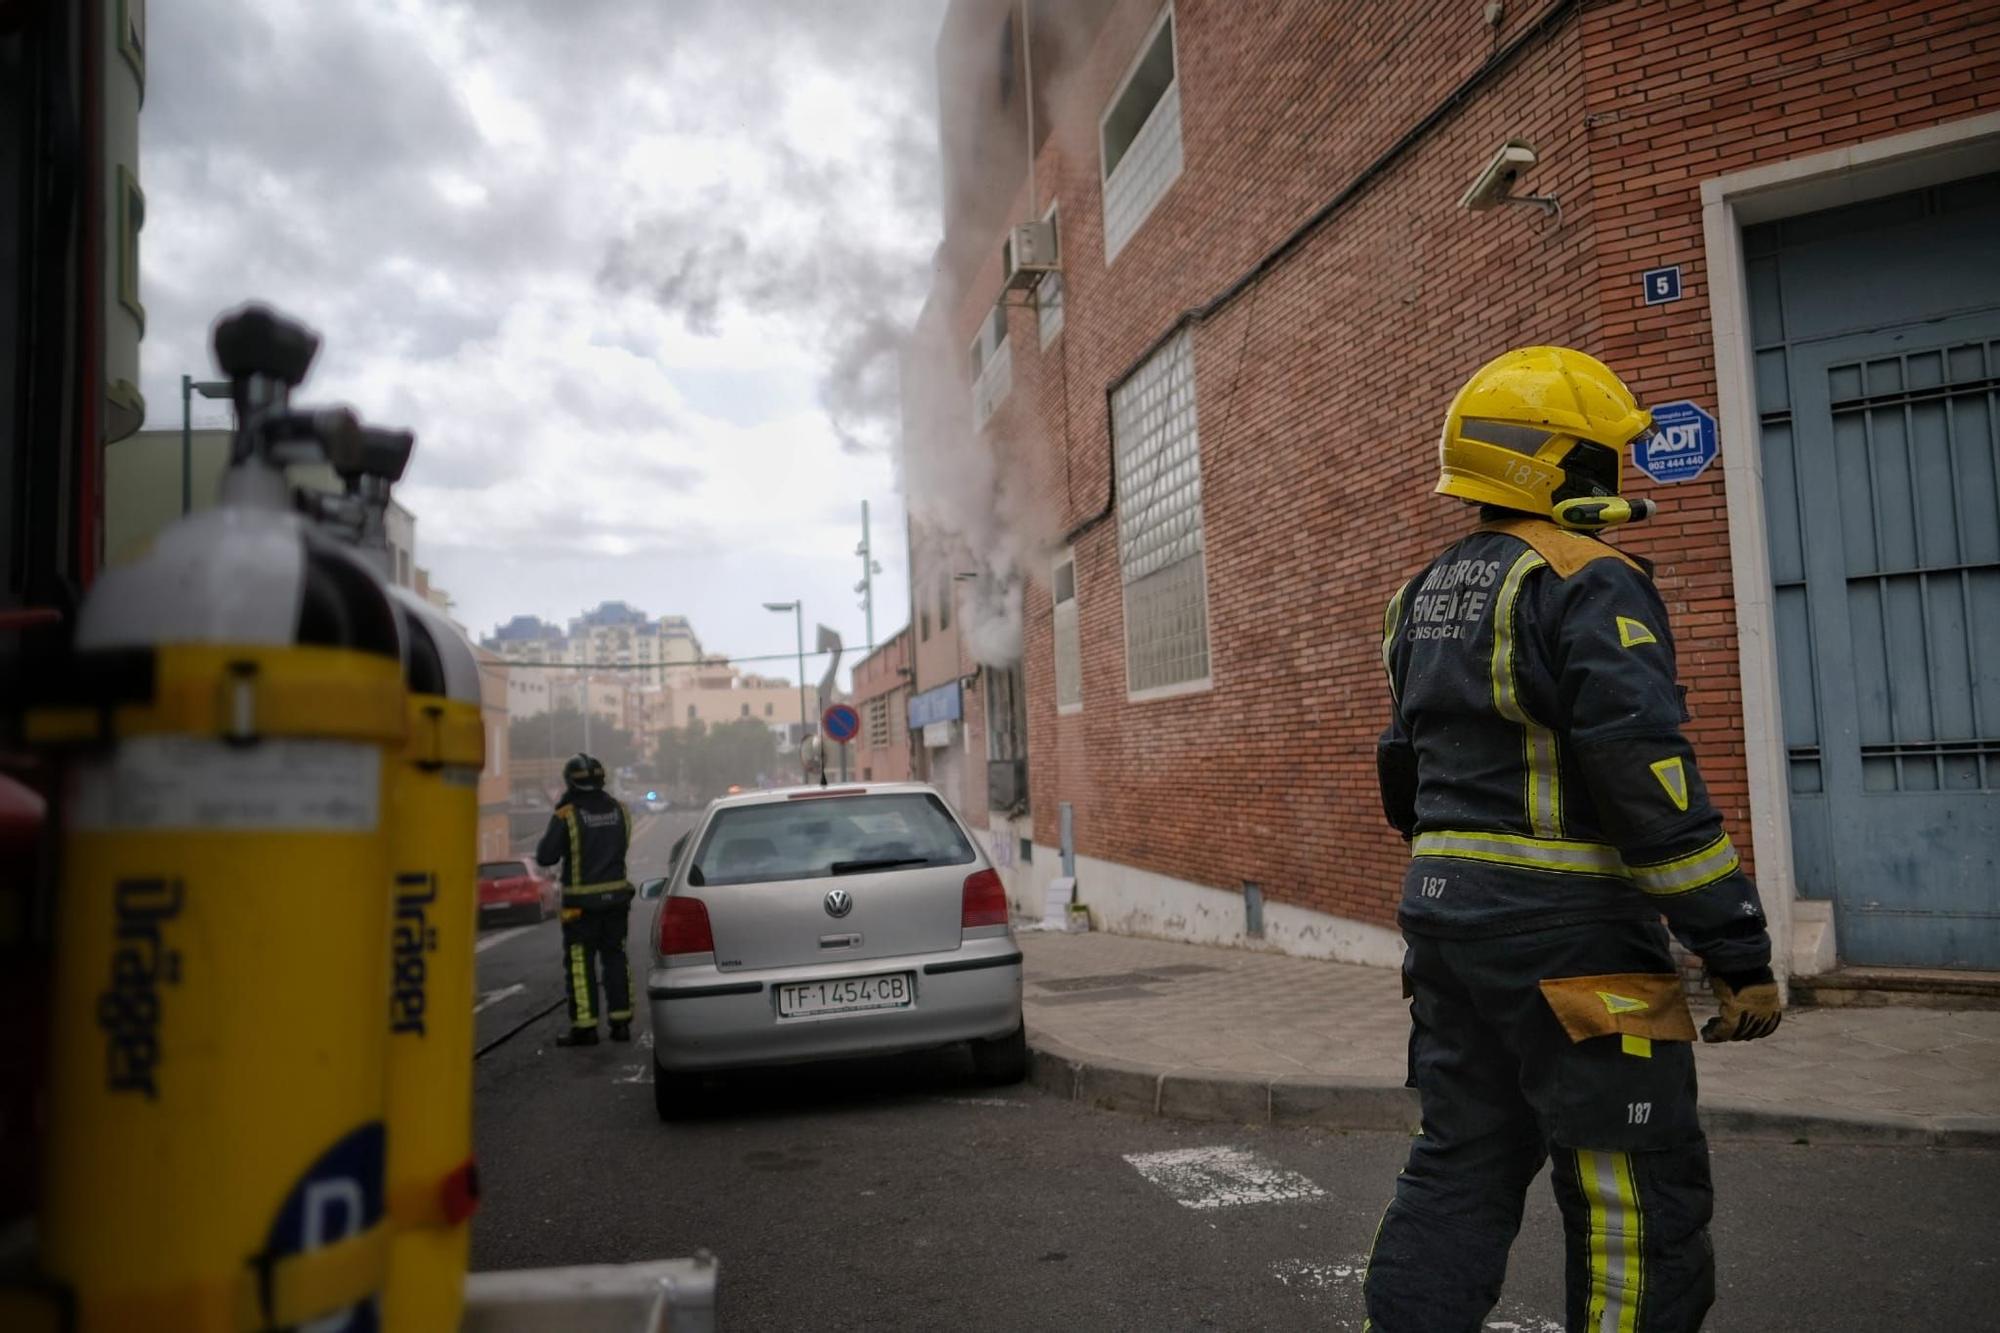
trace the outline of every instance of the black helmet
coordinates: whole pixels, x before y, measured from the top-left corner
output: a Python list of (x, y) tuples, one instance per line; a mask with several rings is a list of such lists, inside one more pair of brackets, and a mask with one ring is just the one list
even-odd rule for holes
[(605, 772), (601, 762), (589, 755), (579, 752), (571, 757), (564, 765), (563, 776), (566, 785), (580, 790), (595, 791), (603, 789), (605, 781)]

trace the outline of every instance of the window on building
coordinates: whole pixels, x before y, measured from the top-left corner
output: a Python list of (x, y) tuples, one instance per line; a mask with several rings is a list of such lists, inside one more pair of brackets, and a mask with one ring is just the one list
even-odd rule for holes
[(697, 707), (691, 704), (687, 706), (686, 713), (687, 721), (691, 723), (697, 719)]
[(1000, 105), (1005, 106), (1010, 102), (1015, 88), (1016, 74), (1016, 51), (1013, 13), (1011, 7), (1001, 27), (998, 70), (999, 76), (998, 92)]
[(1100, 125), (1106, 263), (1113, 260), (1182, 171), (1182, 149), (1172, 7), (1167, 8), (1141, 48), (1140, 55), (1107, 108)]
[(747, 702), (740, 705), (741, 709), (740, 716), (748, 719), (751, 715), (751, 707)]
[(940, 632), (948, 630), (951, 626), (952, 605), (955, 591), (955, 580), (950, 574), (941, 576), (939, 585), (937, 619)]
[(989, 316), (982, 324), (969, 352), (973, 381), (973, 408), (975, 429), (983, 427), (1011, 389), (1011, 353), (1008, 341), (1007, 308), (997, 301)]
[(927, 605), (921, 608), (919, 616), (920, 640), (927, 641), (931, 636), (930, 612)]
[(774, 704), (767, 702), (764, 706), (764, 716), (768, 718), (774, 716)]
[(1111, 395), (1118, 506), (1120, 562), (1124, 588), (1128, 690), (1134, 694), (1206, 684), (1209, 674), (1203, 527), (1192, 340), (1185, 331), (1151, 357)]
[(866, 721), (868, 744), (871, 749), (887, 748), (891, 743), (891, 734), (889, 700), (885, 695), (868, 700), (866, 707)]
[(146, 316), (140, 294), (140, 235), (145, 219), (145, 199), (135, 176), (122, 163), (117, 170), (117, 289), (119, 300), (137, 320), (142, 336), (145, 328)]
[(1076, 579), (1073, 553), (1066, 553), (1054, 568), (1052, 582), (1053, 598), (1054, 678), (1058, 712), (1074, 712), (1082, 707), (1081, 664), (1079, 611), (1076, 596)]
[(1025, 699), (1020, 669), (1016, 667), (997, 669), (988, 666), (983, 673), (986, 684), (986, 716), (989, 759), (999, 761), (1020, 760), (1027, 758)]
[[(1047, 274), (1038, 280), (1034, 290), (1040, 345), (1045, 349), (1061, 333), (1064, 321), (1063, 295), (1064, 291), (1062, 273), (1058, 271)], [(1043, 219), (1059, 229), (1058, 206), (1052, 202)], [(1062, 247), (1058, 238), (1057, 255), (1062, 255)]]

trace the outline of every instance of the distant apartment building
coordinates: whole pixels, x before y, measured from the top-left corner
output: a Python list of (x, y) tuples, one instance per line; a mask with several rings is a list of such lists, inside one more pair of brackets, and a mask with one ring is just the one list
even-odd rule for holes
[[(628, 675), (636, 683), (665, 684), (668, 640), (660, 623), (622, 601), (608, 601), (568, 622), (568, 660), (586, 670), (600, 668)], [(680, 646), (684, 641), (679, 638), (670, 641)]]
[(482, 640), (482, 647), (509, 661), (549, 664), (569, 661), (568, 638), (560, 627), (531, 615), (517, 615)]
[[(1657, 563), (1707, 783), (1758, 882), (1785, 973), (1860, 964), (2000, 969), (2000, 677), (2000, 491), (1993, 394), (2000, 353), (2000, 10), (1940, 0), (1770, 7), (1684, 0), (1392, 7), (1358, 1), (1262, 7), (1255, 22), (1224, 0), (954, 0), (938, 41), (945, 231), (915, 347), (944, 347), (962, 382), (954, 413), (1040, 520), (1023, 606), (1027, 840), (1044, 879), (1069, 831), (1084, 898), (1115, 929), (1246, 943), (1244, 882), (1262, 886), (1264, 948), (1385, 963), (1400, 955), (1394, 912), (1409, 852), (1381, 819), (1372, 752), (1390, 705), (1380, 666), (1382, 610), (1398, 584), (1468, 525), (1461, 507), (1431, 496), (1445, 405), (1474, 368), (1513, 345), (1567, 343), (1608, 361), (1669, 426), (1651, 474), (1625, 480), (1664, 512), (1611, 540)], [(964, 534), (916, 526), (913, 555), (916, 762), (990, 829), (989, 669), (972, 665), (955, 615)], [(1058, 270), (1003, 272), (1003, 238), (1039, 219), (1055, 225)], [(1508, 144), (1519, 167), (1481, 195), (1472, 188)]]

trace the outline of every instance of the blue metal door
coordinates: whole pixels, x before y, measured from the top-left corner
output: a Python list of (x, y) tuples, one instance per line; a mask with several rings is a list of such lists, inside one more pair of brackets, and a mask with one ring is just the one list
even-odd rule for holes
[(1796, 872), (1803, 896), (1833, 899), (1839, 954), (1846, 963), (2000, 969), (2000, 178), (1988, 178), (1755, 229), (1746, 234), (1782, 709), (1790, 766)]
[(1831, 839), (1837, 940), (1849, 960), (1920, 966), (2000, 968), (2000, 489), (2000, 314), (1838, 339), (1801, 349), (1794, 357), (1795, 419), (1819, 456), (1801, 475), (1810, 630), (1817, 656), (1823, 730), (1819, 750)]

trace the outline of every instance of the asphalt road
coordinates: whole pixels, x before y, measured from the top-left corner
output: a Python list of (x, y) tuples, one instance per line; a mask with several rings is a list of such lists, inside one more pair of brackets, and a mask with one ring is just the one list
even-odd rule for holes
[[(1396, 1136), (1186, 1124), (1098, 1112), (1028, 1090), (979, 1087), (960, 1052), (756, 1076), (723, 1084), (707, 1116), (666, 1127), (654, 1118), (643, 1006), (638, 1042), (576, 1052), (553, 1047), (559, 1015), (532, 1023), (482, 1057), (476, 1070), (477, 1143), (486, 1195), (474, 1232), (475, 1269), (615, 1262), (714, 1251), (721, 1259), (725, 1329), (1358, 1329), (1360, 1267), (1407, 1143)], [(2000, 1298), (2000, 1153), (1717, 1143), (1719, 1303), (1707, 1326), (1714, 1333), (1995, 1327)], [(1562, 1314), (1560, 1225), (1544, 1181), (1531, 1195), (1505, 1298), (1487, 1328), (1508, 1333), (1555, 1333)], [(523, 985), (479, 1015), (484, 1043), (560, 995), (553, 923), (512, 935), (491, 931), (480, 957), (482, 993)], [(645, 875), (686, 823), (666, 815), (640, 833), (634, 875)], [(634, 962), (647, 913), (634, 909)]]

